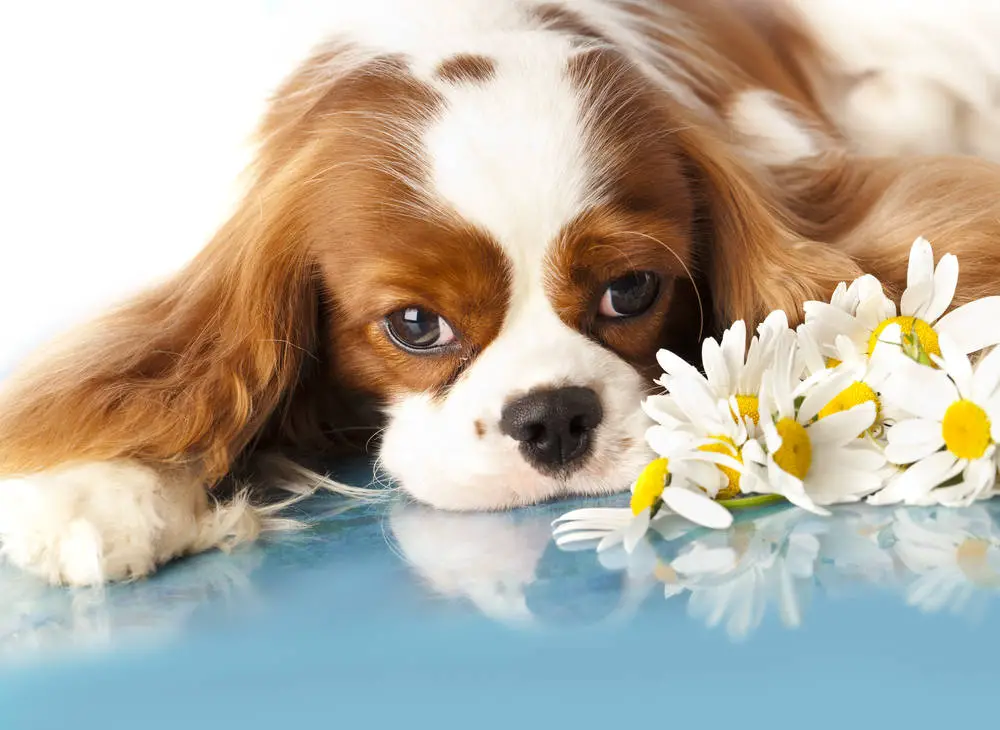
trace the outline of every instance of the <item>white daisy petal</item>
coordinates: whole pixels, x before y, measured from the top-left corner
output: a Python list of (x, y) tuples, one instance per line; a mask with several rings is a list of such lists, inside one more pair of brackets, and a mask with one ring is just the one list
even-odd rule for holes
[(684, 413), (677, 405), (672, 397), (668, 395), (652, 395), (643, 399), (640, 404), (642, 409), (651, 419), (664, 426), (674, 427), (684, 421)]
[(990, 296), (969, 303), (957, 308), (945, 315), (933, 327), (939, 334), (948, 336), (963, 353), (970, 354), (976, 352), (986, 347), (1000, 343), (1000, 296)]
[(741, 450), (741, 457), (745, 463), (750, 462), (761, 464), (766, 464), (766, 454), (760, 444), (755, 440), (750, 440), (745, 443)]
[(877, 448), (862, 440), (858, 440), (857, 442), (836, 450), (837, 460), (846, 468), (869, 472), (873, 472), (883, 467), (887, 461), (884, 454)]
[(728, 370), (731, 375), (739, 373), (743, 368), (746, 355), (746, 342), (747, 336), (746, 325), (743, 320), (737, 320), (723, 333), (721, 349)]
[(594, 507), (592, 508), (582, 508), (568, 512), (555, 519), (551, 524), (554, 525), (565, 522), (576, 521), (614, 521), (623, 515), (630, 515), (628, 508), (606, 508)]
[(678, 408), (684, 413), (686, 420), (703, 430), (712, 430), (717, 420), (717, 399), (701, 379), (680, 378), (675, 380), (671, 387), (672, 395)]
[(944, 368), (955, 384), (961, 396), (967, 398), (971, 397), (973, 386), (973, 372), (971, 364), (966, 354), (961, 351), (949, 336), (941, 334), (939, 338), (939, 346), (942, 353), (941, 357), (944, 363)]
[(796, 332), (797, 332), (799, 352), (808, 373), (813, 373), (822, 372), (826, 367), (826, 361), (821, 352), (816, 338), (807, 325), (800, 325)]
[(949, 452), (944, 451), (933, 454), (915, 463), (888, 483), (886, 487), (869, 498), (869, 502), (876, 505), (894, 504), (900, 502), (911, 502), (925, 496), (933, 489), (960, 471), (960, 465), (956, 457)]
[(939, 420), (950, 405), (959, 397), (954, 385), (945, 373), (917, 363), (902, 356), (893, 359), (892, 366), (896, 375), (887, 379), (882, 385), (881, 395), (884, 403), (904, 411), (912, 415), (930, 420)]
[[(798, 411), (798, 419), (804, 423), (812, 420), (830, 401), (851, 384), (854, 379), (851, 373), (846, 369), (837, 368), (827, 377), (808, 389)], [(794, 395), (801, 395), (797, 391)]]
[(704, 495), (690, 490), (677, 487), (668, 487), (663, 490), (662, 498), (665, 505), (678, 514), (697, 524), (714, 529), (726, 529), (732, 524), (733, 516), (726, 508)]
[(873, 283), (867, 292), (863, 294), (858, 304), (855, 315), (858, 322), (867, 330), (873, 330), (883, 321), (896, 315), (895, 304), (884, 295), (881, 285), (874, 277), (870, 277)]
[(922, 318), (929, 322), (935, 322), (945, 313), (950, 306), (955, 293), (958, 279), (959, 269), (958, 259), (952, 254), (945, 254), (939, 261), (934, 273), (933, 296), (922, 314)]
[(874, 403), (864, 402), (846, 411), (829, 415), (808, 426), (808, 433), (811, 441), (818, 444), (848, 444), (873, 425), (876, 417), (876, 409)]
[(712, 338), (706, 338), (702, 344), (702, 365), (709, 383), (716, 394), (727, 393), (731, 391), (730, 372), (721, 348), (718, 342)]
[(889, 428), (887, 434), (888, 443), (885, 450), (886, 459), (895, 464), (909, 464), (917, 461), (939, 450), (944, 446), (944, 441), (940, 422), (923, 419), (908, 419), (896, 423)]
[(645, 439), (650, 448), (662, 456), (672, 455), (679, 450), (687, 448), (692, 438), (689, 432), (659, 425), (649, 426), (645, 433)]
[(578, 531), (556, 536), (555, 541), (557, 547), (572, 546), (579, 543), (586, 542), (601, 541), (610, 534), (606, 531), (596, 530), (594, 531)]
[[(933, 281), (934, 269), (934, 262), (932, 246), (924, 237), (918, 237), (911, 246), (908, 263), (907, 282), (907, 288), (924, 283)], [(902, 314), (908, 314), (905, 310)]]
[(867, 333), (855, 317), (828, 303), (811, 301), (804, 304), (805, 320), (819, 342), (832, 341), (837, 334), (843, 334), (847, 336), (853, 341), (860, 341), (867, 338)]
[(622, 542), (624, 548), (627, 553), (632, 553), (646, 533), (650, 523), (650, 508), (646, 508), (633, 518), (624, 529)]
[(987, 402), (995, 396), (1000, 388), (1000, 348), (994, 348), (977, 363), (973, 379), (972, 400), (981, 403)]
[(900, 310), (904, 316), (911, 316), (922, 319), (926, 319), (924, 313), (929, 306), (932, 300), (934, 292), (933, 281), (926, 281), (918, 284), (908, 285), (901, 298), (900, 303)]
[(937, 489), (931, 495), (937, 503), (947, 507), (969, 507), (984, 492), (991, 488), (996, 480), (996, 466), (988, 459), (981, 459), (969, 464), (964, 471), (962, 481), (958, 484)]
[(624, 538), (624, 528), (610, 533), (599, 542), (595, 549), (597, 553), (601, 553), (611, 549), (621, 544)]
[(806, 492), (802, 481), (778, 468), (772, 459), (769, 464), (768, 483), (773, 493), (781, 494), (792, 503), (812, 513), (825, 516), (830, 514), (828, 510), (816, 505)]
[(673, 377), (684, 376), (692, 376), (696, 378), (702, 378), (701, 373), (692, 365), (669, 350), (662, 349), (657, 352), (656, 358), (659, 365), (666, 374)]
[(704, 489), (714, 496), (725, 485), (726, 477), (715, 465), (707, 460), (698, 460), (690, 459), (675, 463), (671, 461), (675, 478), (680, 477)]

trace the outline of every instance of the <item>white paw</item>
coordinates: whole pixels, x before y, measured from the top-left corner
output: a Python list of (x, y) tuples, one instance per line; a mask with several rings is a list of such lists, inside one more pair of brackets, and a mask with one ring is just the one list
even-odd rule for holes
[(8, 561), (53, 583), (82, 586), (143, 577), (174, 557), (255, 536), (258, 525), (255, 515), (245, 505), (236, 519), (220, 519), (222, 510), (209, 508), (206, 492), (199, 483), (166, 476), (150, 468), (131, 462), (83, 463), (24, 478), (0, 480), (0, 552)]

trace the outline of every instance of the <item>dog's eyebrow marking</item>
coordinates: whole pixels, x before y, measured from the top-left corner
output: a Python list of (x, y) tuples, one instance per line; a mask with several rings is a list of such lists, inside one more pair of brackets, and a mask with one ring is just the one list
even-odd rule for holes
[(477, 419), (474, 424), (475, 434), (476, 432), (477, 437), (482, 438), (486, 435), (486, 427), (482, 420)]
[(453, 83), (484, 83), (493, 79), (496, 73), (496, 62), (487, 56), (471, 54), (459, 54), (441, 62), (434, 73), (439, 79)]
[(607, 43), (607, 39), (598, 31), (586, 22), (575, 12), (554, 3), (541, 5), (535, 8), (533, 13), (544, 29), (565, 34), (578, 39)]

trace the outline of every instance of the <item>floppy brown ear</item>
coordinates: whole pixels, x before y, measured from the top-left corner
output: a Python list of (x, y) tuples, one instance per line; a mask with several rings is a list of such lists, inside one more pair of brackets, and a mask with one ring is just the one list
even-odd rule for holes
[(298, 240), (294, 219), (283, 215), (282, 201), (268, 200), (266, 184), (260, 184), (200, 255), (173, 279), (144, 294), (34, 357), (5, 389), (0, 401), (0, 474), (25, 474), (69, 462), (133, 457), (149, 463), (185, 464), (211, 480), (224, 474), (233, 459), (254, 436), (298, 378), (303, 360), (313, 348), (316, 298), (312, 289), (310, 264)]
[(301, 402), (321, 399), (299, 396), (310, 384), (323, 383), (323, 398), (328, 400), (330, 375), (320, 339), (321, 298), (310, 247), (309, 218), (331, 214), (317, 199), (316, 164), (331, 165), (324, 156), (328, 127), (320, 134), (309, 125), (327, 119), (351, 90), (350, 79), (393, 63), (334, 40), (318, 47), (277, 90), (259, 129), (260, 149), (244, 201), (203, 252), (178, 275), (33, 358), (0, 395), (0, 475), (36, 472), (72, 461), (134, 458), (150, 464), (183, 465), (211, 483), (227, 473), (239, 455), (258, 438), (296, 443), (323, 441), (321, 419)]
[(309, 204), (309, 167), (315, 139), (297, 139), (300, 125), (351, 67), (364, 59), (333, 45), (318, 50), (278, 91), (261, 128), (262, 146), (249, 190), (239, 208), (200, 255), (175, 277), (35, 356), (0, 393), (0, 475), (32, 473), (70, 462), (134, 458), (150, 464), (183, 465), (210, 482), (226, 474), (235, 459), (272, 419), (296, 418), (288, 400), (307, 372), (318, 373), (317, 346), (319, 306), (303, 211)]
[(726, 144), (698, 125), (689, 125), (675, 134), (690, 163), (699, 214), (694, 230), (700, 241), (701, 267), (707, 272), (716, 316), (724, 326), (737, 318), (756, 324), (773, 310), (784, 310), (793, 323), (801, 319), (803, 301), (828, 298), (839, 281), (851, 281), (862, 273), (852, 258), (830, 246), (797, 235), (793, 215), (779, 204), (780, 197), (770, 190), (766, 170), (757, 174)]

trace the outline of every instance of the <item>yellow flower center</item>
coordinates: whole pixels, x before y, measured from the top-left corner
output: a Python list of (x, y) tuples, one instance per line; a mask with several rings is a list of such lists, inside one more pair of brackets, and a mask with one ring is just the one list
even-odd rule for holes
[(881, 410), (881, 406), (878, 396), (872, 388), (863, 382), (855, 381), (836, 396), (825, 406), (819, 412), (818, 417), (822, 418), (849, 410), (854, 407), (866, 402), (874, 402), (876, 409), (876, 423)]
[(759, 401), (757, 395), (736, 395), (735, 398), (739, 412), (738, 414), (733, 412), (731, 407), (730, 410), (731, 414), (736, 421), (742, 423), (745, 418), (749, 417), (755, 425), (759, 423)]
[(812, 449), (810, 440), (806, 429), (792, 418), (783, 418), (776, 424), (776, 428), (782, 440), (782, 445), (773, 456), (775, 462), (783, 471), (796, 477), (801, 480), (805, 478), (811, 466), (812, 458)]
[(648, 464), (638, 478), (632, 494), (630, 505), (633, 515), (637, 515), (646, 509), (652, 508), (660, 498), (665, 487), (668, 474), (668, 458), (659, 458)]
[(899, 325), (902, 335), (915, 335), (923, 351), (929, 355), (941, 355), (937, 334), (931, 326), (923, 320), (908, 316), (898, 316), (884, 320), (878, 325), (870, 337), (868, 345), (868, 356), (872, 355), (884, 330), (891, 325)]
[(991, 424), (986, 412), (973, 402), (963, 399), (952, 403), (945, 413), (942, 426), (942, 433), (947, 449), (957, 458), (973, 460), (982, 457), (991, 443)]
[(834, 358), (826, 358), (825, 363), (827, 368), (834, 368), (842, 364), (841, 360)]
[[(698, 451), (723, 454), (729, 456), (742, 463), (742, 459), (733, 440), (723, 434), (710, 437), (717, 440), (713, 443), (699, 446)], [(740, 494), (740, 472), (729, 466), (717, 465), (720, 470), (728, 479), (727, 485), (716, 494), (715, 499), (720, 500), (731, 499)]]

